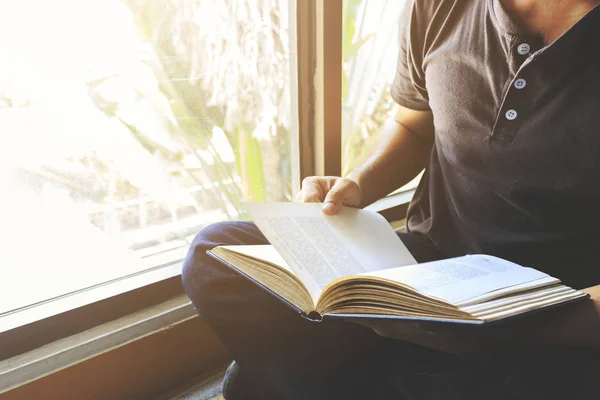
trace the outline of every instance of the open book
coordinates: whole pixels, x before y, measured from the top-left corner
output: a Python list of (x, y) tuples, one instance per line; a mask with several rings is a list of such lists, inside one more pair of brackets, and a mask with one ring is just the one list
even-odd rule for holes
[(562, 285), (559, 280), (535, 269), (524, 267), (502, 259), (486, 255), (472, 255), (421, 264), (417, 263), (385, 219), (374, 212), (344, 207), (338, 215), (328, 216), (321, 211), (322, 205), (317, 203), (272, 203), (268, 204), (246, 204), (246, 208), (261, 231), (272, 245), (242, 246), (220, 246), (208, 251), (210, 255), (244, 275), (285, 302), (307, 318), (316, 320), (333, 317), (355, 320), (361, 318), (383, 318), (412, 319), (477, 324), (492, 322), (588, 297), (587, 294)]

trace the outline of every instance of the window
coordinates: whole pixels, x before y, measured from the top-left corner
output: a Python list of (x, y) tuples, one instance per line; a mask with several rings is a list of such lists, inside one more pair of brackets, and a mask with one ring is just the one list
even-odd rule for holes
[(204, 226), (217, 221), (245, 218), (241, 201), (284, 201), (291, 200), (290, 70), (287, 1), (166, 0), (162, 1), (115, 0), (27, 0), (0, 3), (0, 186), (2, 191), (0, 237), (3, 249), (3, 268), (0, 283), (0, 314), (183, 258), (193, 235)]
[[(404, 8), (404, 1), (391, 1), (344, 0), (342, 50), (342, 122), (343, 174), (349, 173), (369, 152), (372, 148), (375, 136), (382, 128), (385, 122), (395, 111), (395, 103), (390, 95), (390, 86), (395, 74), (399, 44), (399, 24), (401, 13)], [(415, 179), (401, 190), (407, 190), (415, 187), (419, 179)]]
[[(163, 273), (183, 258), (194, 234), (204, 226), (217, 221), (244, 218), (241, 201), (288, 201), (304, 175), (341, 173), (341, 98), (344, 93), (344, 169), (359, 159), (358, 151), (377, 130), (376, 123), (367, 123), (370, 110), (387, 115), (393, 105), (385, 92), (388, 85), (372, 77), (367, 89), (348, 85), (361, 79), (358, 72), (342, 77), (341, 58), (343, 48), (345, 72), (359, 57), (367, 70), (377, 65), (367, 49), (381, 36), (371, 17), (369, 28), (361, 28), (368, 1), (338, 0), (23, 0), (0, 5), (0, 210), (3, 265), (0, 280), (0, 337), (6, 344), (0, 358), (14, 372), (11, 356), (47, 350), (43, 345), (62, 339), (74, 339), (85, 349), (99, 352), (89, 360), (68, 358), (75, 365), (57, 372), (53, 357), (65, 360), (60, 351), (46, 358), (23, 358), (14, 398), (33, 397), (50, 391), (60, 397), (89, 397), (96, 387), (103, 399), (111, 389), (117, 398), (125, 393), (157, 393), (202, 373), (210, 374), (223, 366), (225, 354), (217, 339), (187, 305), (168, 315), (170, 329), (141, 333), (133, 340), (116, 328), (114, 338), (126, 338), (128, 344), (104, 351), (89, 344), (81, 334), (125, 319), (127, 329), (138, 329), (130, 320), (141, 312), (143, 329), (148, 329), (146, 311), (163, 322), (164, 303), (183, 296), (179, 277)], [(376, 209), (391, 219), (402, 218), (409, 192), (397, 198), (388, 197)], [(379, 10), (376, 18), (393, 19), (386, 11), (401, 7), (388, 0), (368, 3), (369, 10)], [(114, 365), (125, 359), (129, 364), (153, 367), (130, 376)], [(32, 381), (29, 366), (41, 365), (50, 376)], [(164, 344), (177, 363), (146, 361), (164, 357)], [(371, 93), (377, 85), (382, 101), (367, 101), (369, 107), (351, 106), (376, 97)], [(385, 69), (395, 67), (395, 47), (387, 55)], [(70, 298), (79, 296), (87, 306), (71, 309)], [(110, 389), (98, 384), (97, 375), (111, 382)], [(59, 340), (71, 350), (76, 348), (70, 340)], [(158, 282), (146, 279), (158, 271)]]

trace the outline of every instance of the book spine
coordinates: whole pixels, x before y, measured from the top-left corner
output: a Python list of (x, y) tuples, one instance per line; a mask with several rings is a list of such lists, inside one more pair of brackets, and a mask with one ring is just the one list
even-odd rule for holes
[(307, 314), (303, 312), (302, 311), (301, 315), (304, 319), (309, 320), (309, 321), (318, 323), (322, 322), (323, 318), (320, 314), (314, 311)]

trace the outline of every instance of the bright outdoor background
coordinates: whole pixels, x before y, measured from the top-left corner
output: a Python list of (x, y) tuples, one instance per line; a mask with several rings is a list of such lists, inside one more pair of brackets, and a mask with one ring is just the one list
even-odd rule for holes
[[(3, 263), (0, 278), (0, 314), (182, 258), (195, 233), (212, 222), (245, 218), (241, 201), (291, 201), (291, 105), (287, 0), (22, 0), (0, 2), (0, 239)], [(344, 5), (343, 84), (344, 171), (349, 172), (393, 108), (389, 90), (396, 63), (398, 21), (402, 1), (346, 0)]]

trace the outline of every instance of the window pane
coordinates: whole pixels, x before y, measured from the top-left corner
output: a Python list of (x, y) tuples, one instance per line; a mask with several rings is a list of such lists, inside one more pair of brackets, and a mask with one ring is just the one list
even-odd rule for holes
[(183, 257), (193, 234), (211, 222), (244, 218), (241, 201), (285, 201), (291, 199), (290, 90), (287, 0), (52, 0), (22, 0), (0, 3), (0, 186), (2, 190), (0, 237), (2, 241), (4, 266), (0, 283), (0, 313), (123, 276)]
[[(344, 0), (344, 19), (342, 43), (343, 71), (342, 93), (343, 111), (343, 174), (350, 172), (372, 148), (375, 136), (382, 128), (386, 119), (394, 114), (395, 104), (390, 95), (389, 89), (394, 77), (399, 47), (399, 27), (400, 15), (404, 7), (404, 1), (390, 0), (373, 1), (361, 0)], [(415, 187), (416, 180), (404, 188)]]

